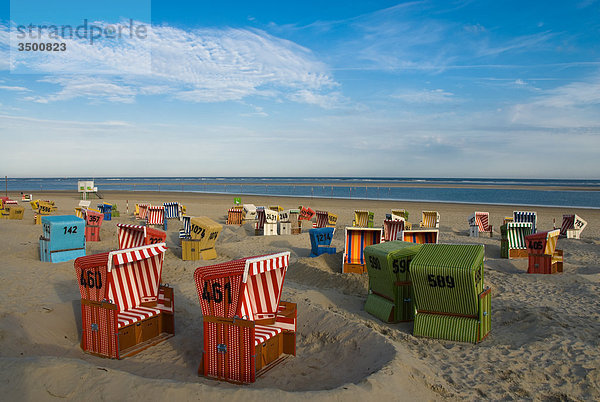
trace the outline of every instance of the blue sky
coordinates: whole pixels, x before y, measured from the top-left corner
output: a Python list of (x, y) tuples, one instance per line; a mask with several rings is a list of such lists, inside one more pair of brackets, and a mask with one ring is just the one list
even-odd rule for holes
[[(598, 178), (600, 144), (600, 1), (504, 1), (326, 2), (255, 2), (106, 1), (93, 5), (67, 0), (58, 8), (45, 1), (3, 1), (0, 14), (0, 174), (11, 176), (366, 176)], [(80, 25), (84, 19), (100, 28), (127, 24), (130, 19), (148, 28), (145, 38), (99, 38), (91, 44), (88, 38), (63, 38), (66, 52), (18, 52), (18, 42), (38, 40), (16, 38), (17, 25)]]

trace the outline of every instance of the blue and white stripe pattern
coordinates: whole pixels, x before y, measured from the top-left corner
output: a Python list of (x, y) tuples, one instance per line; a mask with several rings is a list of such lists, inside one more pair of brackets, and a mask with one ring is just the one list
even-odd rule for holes
[(536, 233), (536, 226), (537, 214), (536, 212), (522, 211), (514, 211), (513, 214), (515, 223), (520, 222), (528, 222), (532, 223), (532, 233)]
[(190, 239), (191, 237), (191, 222), (190, 224), (191, 217), (189, 216), (184, 216), (182, 217), (183, 223), (183, 227), (184, 228), (179, 231), (179, 238), (184, 239)]
[(180, 206), (178, 202), (166, 202), (162, 205), (164, 205), (165, 213), (165, 218), (168, 219), (179, 219), (180, 215)]

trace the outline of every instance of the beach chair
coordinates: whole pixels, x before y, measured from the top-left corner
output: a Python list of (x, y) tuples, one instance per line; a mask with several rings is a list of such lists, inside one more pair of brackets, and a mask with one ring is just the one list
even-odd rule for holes
[(241, 209), (236, 208), (232, 208), (228, 210), (228, 214), (226, 224), (229, 225), (242, 225), (243, 221), (243, 210)]
[(266, 217), (264, 207), (257, 207), (256, 214), (255, 231), (255, 235), (262, 235), (264, 230), (264, 226), (266, 221)]
[(80, 208), (86, 208), (86, 209), (90, 207), (91, 203), (91, 201), (89, 200), (80, 200), (78, 205), (79, 205)]
[(383, 225), (383, 236), (384, 236), (382, 241), (391, 241), (398, 240), (402, 239), (402, 232), (404, 229), (404, 224), (405, 222), (403, 218), (401, 220), (395, 219), (397, 220), (384, 220)]
[(410, 321), (414, 319), (414, 300), (411, 281), (409, 275), (409, 269), (410, 263), (422, 246), (417, 244), (400, 241), (389, 241), (384, 243), (368, 246), (364, 251), (367, 270), (369, 277), (369, 290), (364, 310), (385, 322), (390, 323), (405, 321)]
[(302, 229), (301, 224), (299, 220), (300, 213), (300, 209), (290, 209), (289, 212), (289, 221), (291, 224), (291, 234), (295, 235), (300, 234), (301, 234)]
[(536, 212), (524, 211), (514, 211), (513, 214), (513, 222), (518, 223), (526, 222), (530, 222), (532, 225), (532, 233), (536, 233), (537, 229), (536, 225), (537, 219), (537, 214)]
[(331, 246), (331, 242), (336, 228), (326, 227), (324, 228), (314, 228), (309, 230), (309, 236), (311, 244), (311, 252), (310, 257), (316, 257), (322, 254), (336, 254), (336, 248)]
[(166, 243), (166, 233), (163, 231), (149, 227), (140, 225), (122, 224), (117, 224), (117, 230), (118, 248), (121, 249), (133, 248), (148, 245), (162, 243)]
[(528, 252), (525, 237), (533, 233), (532, 226), (534, 225), (530, 222), (509, 222), (501, 227), (501, 258), (528, 258)]
[(355, 210), (354, 214), (353, 227), (373, 228), (374, 224), (374, 213), (369, 211), (363, 210)]
[(85, 238), (87, 242), (95, 242), (100, 241), (100, 230), (104, 217), (104, 213), (97, 212), (92, 210), (84, 209), (82, 211), (84, 216), (83, 218), (86, 224), (85, 227)]
[(337, 222), (338, 216), (335, 214), (330, 213), (326, 211), (316, 211), (316, 221), (314, 225), (315, 229), (316, 228), (335, 227)]
[(41, 218), (42, 222), (42, 234), (39, 239), (40, 255), (40, 260), (44, 262), (50, 262), (55, 263), (67, 261), (86, 255), (85, 225), (85, 221), (73, 215), (57, 215), (53, 216), (44, 216)]
[(104, 202), (106, 203), (98, 204), (97, 206), (98, 210), (104, 214), (104, 220), (109, 222), (112, 218), (112, 204), (108, 203)]
[(178, 202), (167, 202), (163, 203), (165, 214), (165, 219), (177, 219), (181, 220), (182, 216), (183, 216), (182, 205)]
[(244, 221), (251, 221), (256, 220), (256, 216), (257, 210), (256, 206), (253, 204), (244, 204), (243, 207), (243, 217)]
[(401, 220), (408, 221), (408, 217), (409, 215), (408, 211), (404, 209), (392, 209), (391, 211), (391, 215), (390, 219), (393, 220)]
[(33, 198), (32, 194), (22, 194), (22, 198), (21, 201), (26, 202), (28, 202), (32, 200)]
[(482, 234), (486, 234), (492, 237), (492, 225), (489, 224), (489, 212), (481, 212), (475, 211), (468, 219), (470, 229), (469, 233), (471, 237), (478, 237)]
[(137, 216), (136, 218), (140, 220), (146, 220), (148, 211), (148, 208), (152, 205), (148, 203), (142, 203), (140, 204), (136, 204), (136, 212)]
[(263, 225), (263, 235), (267, 236), (270, 235), (278, 235), (278, 220), (279, 214), (277, 211), (265, 208), (263, 211), (264, 215), (264, 219), (265, 221)]
[(283, 211), (284, 210), (282, 206), (278, 205), (272, 205), (274, 206), (270, 206), (267, 208), (278, 213)]
[(436, 211), (422, 211), (422, 219), (419, 226), (422, 228), (439, 228), (440, 214)]
[(155, 225), (162, 226), (163, 230), (166, 231), (168, 226), (168, 222), (165, 218), (165, 211), (164, 206), (148, 206), (147, 208), (146, 221), (146, 225)]
[(111, 217), (114, 218), (120, 217), (120, 210), (119, 212), (117, 204), (112, 204)]
[(166, 246), (164, 242), (156, 244), (92, 255), (76, 259), (74, 265), (81, 296), (81, 307), (82, 325), (81, 348), (86, 352), (101, 357), (119, 359), (136, 354), (169, 338), (174, 335), (174, 297), (172, 288), (161, 284), (161, 276)]
[(202, 360), (198, 371), (206, 377), (237, 383), (253, 383), (257, 377), (271, 368), (281, 360), (283, 354), (296, 355), (296, 304), (282, 301), (281, 296), (285, 276), (289, 263), (289, 251), (276, 254), (246, 258), (210, 266), (198, 267), (194, 273), (194, 277), (203, 316), (203, 337)]
[(42, 216), (49, 216), (55, 209), (53, 203), (46, 201), (36, 200), (32, 202), (32, 209), (35, 204), (36, 208), (34, 214), (34, 224), (42, 224)]
[(528, 251), (528, 273), (549, 274), (553, 274), (559, 272), (563, 272), (563, 250), (556, 249), (557, 242), (560, 234), (560, 229), (528, 235), (525, 239)]
[(289, 210), (284, 210), (279, 212), (278, 227), (278, 233), (281, 235), (290, 235), (291, 233), (291, 229), (292, 225), (290, 221), (290, 210), (288, 209)]
[(183, 216), (182, 218), (183, 228), (179, 230), (179, 238), (182, 239), (190, 239), (191, 237), (191, 226), (190, 222), (191, 218), (190, 216)]
[(298, 220), (300, 221), (304, 220), (309, 221), (315, 216), (316, 212), (312, 209), (310, 207), (306, 207), (300, 206), (299, 209), (300, 210)]
[(375, 244), (379, 244), (383, 236), (383, 228), (372, 228), (346, 227), (345, 232), (345, 249), (343, 255), (343, 273), (356, 273), (361, 274), (366, 273), (366, 265), (364, 255), (364, 251), (365, 247)]
[(491, 326), (491, 291), (489, 287), (484, 287), (484, 245), (475, 245), (424, 244), (410, 263), (410, 278), (412, 282), (416, 312), (414, 322), (413, 335), (455, 341), (477, 343), (483, 340), (489, 333)]
[(400, 240), (407, 242), (415, 243), (420, 244), (435, 244), (439, 243), (439, 229), (414, 229), (408, 230), (404, 229), (402, 233)]
[(7, 205), (2, 212), (3, 217), (10, 220), (22, 220), (24, 216), (25, 208), (20, 206), (11, 205)]
[(560, 231), (560, 236), (570, 238), (576, 239), (580, 239), (581, 232), (584, 230), (587, 225), (587, 221), (583, 220), (582, 218), (575, 214), (563, 215), (563, 219)]
[(219, 235), (222, 229), (222, 225), (207, 217), (195, 217), (190, 219), (190, 235), (189, 239), (181, 239), (182, 260), (208, 260), (215, 259), (217, 256), (215, 245)]

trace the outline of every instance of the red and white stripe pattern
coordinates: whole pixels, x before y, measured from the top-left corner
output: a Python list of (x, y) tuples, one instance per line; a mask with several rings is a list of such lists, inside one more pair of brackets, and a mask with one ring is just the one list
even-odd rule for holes
[(148, 204), (138, 204), (139, 214), (138, 218), (142, 220), (146, 220), (148, 212), (148, 208), (152, 205)]
[(250, 320), (274, 318), (278, 309), (283, 283), (289, 262), (289, 252), (275, 254), (246, 260), (246, 265), (242, 283), (242, 299), (239, 308), (239, 317)]
[(475, 221), (479, 228), (479, 232), (489, 232), (489, 213), (487, 212), (475, 212)]
[(255, 340), (254, 344), (257, 346), (265, 342), (274, 336), (282, 332), (282, 329), (277, 327), (269, 326), (255, 325)]
[(131, 248), (138, 247), (143, 245), (146, 237), (146, 227), (139, 225), (121, 224), (117, 224), (118, 245), (119, 249), (126, 249)]
[(146, 218), (148, 226), (149, 225), (163, 225), (164, 223), (164, 206), (148, 206)]
[(120, 311), (117, 315), (118, 328), (126, 326), (153, 316), (160, 314), (161, 310), (157, 308), (152, 308), (141, 306), (122, 311)]
[(256, 212), (257, 221), (255, 225), (255, 229), (260, 230), (264, 228), (264, 224), (266, 223), (266, 217), (265, 210), (263, 209), (258, 209)]
[(391, 241), (398, 240), (402, 238), (401, 233), (404, 229), (404, 224), (405, 222), (403, 218), (400, 220), (384, 220), (384, 241)]
[[(288, 331), (296, 332), (297, 326), (297, 322), (296, 317), (289, 317), (279, 314), (278, 313), (274, 326), (283, 330)], [(285, 310), (285, 306), (281, 305), (278, 308), (278, 312)]]
[(328, 212), (324, 211), (318, 211), (317, 209), (316, 214), (316, 221), (313, 225), (314, 228), (323, 228), (328, 226)]
[(563, 215), (563, 219), (560, 231), (560, 235), (565, 236), (566, 236), (567, 232), (568, 229), (572, 229), (574, 226), (575, 216), (576, 215), (573, 214), (569, 215)]
[(109, 253), (108, 264), (109, 285), (108, 296), (117, 306), (120, 312), (134, 308), (138, 308), (142, 301), (157, 301), (164, 254), (167, 246), (163, 243), (145, 246), (132, 249), (120, 250)]

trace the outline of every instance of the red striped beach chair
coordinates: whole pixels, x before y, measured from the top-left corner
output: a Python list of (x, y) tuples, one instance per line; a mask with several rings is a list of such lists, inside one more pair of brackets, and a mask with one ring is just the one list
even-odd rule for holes
[(166, 230), (167, 222), (165, 219), (165, 213), (164, 206), (147, 206), (146, 225), (158, 225), (163, 226), (163, 229)]
[(487, 234), (492, 238), (492, 225), (489, 224), (489, 212), (481, 212), (475, 211), (468, 219), (470, 229), (469, 233), (471, 237), (479, 237), (482, 233)]
[(296, 355), (296, 304), (281, 301), (282, 289), (289, 261), (290, 252), (246, 258), (210, 266), (198, 267), (194, 274), (195, 282), (203, 315), (204, 344), (199, 373), (211, 378), (237, 383), (253, 383), (256, 378), (279, 362), (283, 354)]
[(383, 231), (384, 236), (382, 241), (387, 241), (402, 240), (402, 232), (404, 229), (404, 224), (405, 222), (403, 218), (401, 220), (395, 219), (397, 220), (384, 220)]
[(103, 357), (118, 359), (133, 355), (174, 335), (174, 304), (172, 288), (160, 284), (164, 257), (165, 243), (157, 244), (87, 256), (77, 258), (74, 263), (81, 296), (82, 330), (81, 348), (86, 352)]
[(142, 220), (146, 220), (148, 211), (148, 207), (152, 206), (148, 203), (139, 203), (141, 204), (136, 204), (136, 219)]
[(343, 273), (354, 273), (363, 274), (367, 272), (364, 256), (364, 250), (367, 246), (380, 243), (383, 236), (383, 228), (368, 228), (346, 227), (345, 238), (345, 249), (343, 255)]
[(560, 231), (560, 236), (569, 238), (580, 239), (581, 232), (584, 230), (588, 223), (576, 214), (564, 214), (563, 219)]
[(243, 209), (237, 208), (232, 208), (228, 210), (228, 215), (227, 219), (226, 224), (231, 225), (242, 225), (243, 221)]
[(117, 224), (117, 231), (118, 245), (119, 249), (125, 249), (166, 242), (166, 233), (160, 230), (144, 226), (139, 225), (121, 224)]
[(263, 208), (258, 207), (256, 211), (256, 212), (255, 235), (259, 235), (263, 233), (265, 222), (266, 224), (266, 217), (264, 208)]
[(549, 274), (553, 274), (559, 272), (563, 272), (563, 250), (556, 249), (557, 242), (560, 234), (560, 229), (532, 234), (525, 237), (528, 253), (528, 273)]
[(425, 228), (439, 228), (440, 214), (436, 211), (422, 211), (422, 219), (420, 223), (420, 227)]

